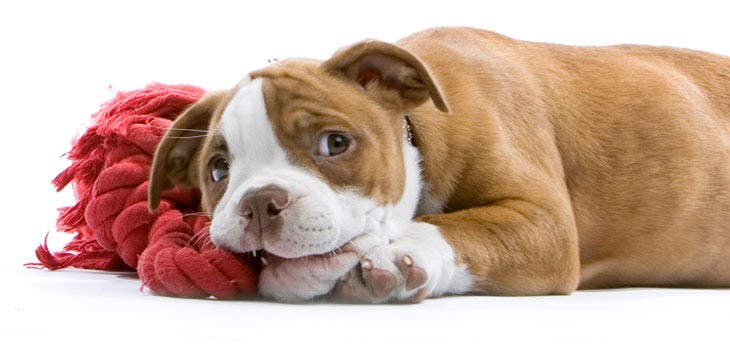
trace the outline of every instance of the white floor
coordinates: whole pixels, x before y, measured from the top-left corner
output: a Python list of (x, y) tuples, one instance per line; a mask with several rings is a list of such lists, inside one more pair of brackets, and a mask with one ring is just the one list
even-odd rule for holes
[(72, 203), (68, 192), (57, 196), (49, 182), (67, 164), (60, 156), (68, 150), (70, 141), (101, 103), (114, 96), (114, 91), (140, 88), (149, 82), (188, 83), (213, 89), (233, 86), (246, 72), (266, 64), (267, 59), (297, 56), (326, 58), (339, 47), (368, 37), (393, 40), (429, 26), (466, 25), (494, 30), (519, 39), (593, 45), (620, 43), (671, 45), (730, 54), (726, 3), (719, 1), (654, 1), (616, 0), (609, 3), (578, 1), (517, 1), (481, 2), (456, 0), (427, 2), (372, 1), (334, 6), (329, 1), (252, 1), (204, 2), (129, 0), (122, 3), (59, 1), (7, 1), (0, 4), (0, 92), (3, 110), (0, 143), (0, 244), (0, 349), (164, 349), (208, 349), (221, 344), (233, 349), (414, 349), (421, 347), (451, 349), (596, 349), (631, 348), (730, 349), (730, 290), (633, 289), (580, 292), (564, 297), (505, 298), (491, 297), (456, 297), (430, 300), (418, 305), (359, 306), (326, 304), (288, 305), (256, 301), (189, 300), (159, 297), (140, 290), (140, 283), (133, 275), (73, 270), (52, 272), (26, 269), (21, 264), (35, 260), (32, 253), (47, 231), (53, 231), (57, 207)]
[[(298, 305), (279, 304), (261, 301), (190, 300), (156, 296), (141, 290), (135, 275), (80, 270), (40, 271), (15, 266), (1, 270), (0, 307), (0, 349), (15, 349), (46, 346), (56, 349), (147, 348), (154, 346), (193, 348), (229, 345), (241, 350), (261, 346), (268, 348), (415, 349), (420, 345), (436, 348), (456, 349), (459, 344), (485, 349), (523, 348), (540, 349), (589, 348), (593, 349), (640, 348), (726, 349), (730, 342), (730, 290), (633, 289), (578, 292), (571, 296), (553, 297), (452, 297), (429, 300), (417, 305), (395, 305), (373, 306), (318, 303)], [(8, 348), (4, 344), (28, 344)]]

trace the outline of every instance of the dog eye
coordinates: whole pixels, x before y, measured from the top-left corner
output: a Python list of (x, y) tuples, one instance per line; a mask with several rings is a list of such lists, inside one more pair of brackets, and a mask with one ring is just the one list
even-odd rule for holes
[(211, 177), (214, 182), (218, 182), (228, 177), (229, 175), (229, 166), (228, 162), (225, 158), (221, 157), (215, 157), (211, 162)]
[(319, 144), (319, 154), (325, 156), (334, 156), (340, 154), (344, 152), (348, 149), (350, 142), (349, 138), (345, 135), (340, 133), (325, 133), (320, 137)]

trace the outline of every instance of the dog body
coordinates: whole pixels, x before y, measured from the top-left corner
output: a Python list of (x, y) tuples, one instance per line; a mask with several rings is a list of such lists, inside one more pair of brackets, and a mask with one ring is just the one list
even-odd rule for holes
[(575, 47), (518, 41), (490, 32), (465, 28), (439, 28), (413, 34), (394, 45), (370, 40), (342, 49), (327, 61), (288, 59), (251, 73), (233, 89), (209, 94), (179, 117), (158, 148), (151, 177), (150, 202), (154, 209), (164, 189), (176, 185), (201, 187), (204, 209), (212, 215), (211, 237), (218, 246), (238, 252), (258, 252), (265, 260), (259, 287), (263, 295), (284, 301), (302, 301), (329, 294), (357, 302), (419, 301), (428, 296), (467, 293), (502, 295), (567, 294), (579, 288), (647, 286), (729, 287), (730, 283), (730, 155), (730, 58), (695, 51), (641, 46)]

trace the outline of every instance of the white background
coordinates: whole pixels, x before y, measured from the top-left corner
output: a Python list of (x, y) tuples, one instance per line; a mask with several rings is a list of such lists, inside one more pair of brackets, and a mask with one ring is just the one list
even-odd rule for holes
[[(140, 88), (150, 82), (195, 84), (209, 89), (230, 87), (249, 71), (266, 65), (268, 59), (296, 56), (326, 59), (337, 48), (368, 37), (391, 41), (431, 26), (472, 26), (493, 30), (519, 39), (585, 45), (625, 43), (680, 46), (730, 55), (730, 18), (722, 1), (464, 1), (263, 1), (117, 1), (22, 1), (0, 3), (0, 155), (2, 246), (0, 260), (0, 349), (30, 348), (31, 344), (60, 344), (64, 347), (90, 348), (102, 343), (112, 347), (137, 347), (147, 344), (173, 344), (191, 348), (221, 344), (245, 347), (276, 345), (361, 348), (371, 343), (412, 348), (421, 345), (471, 344), (480, 348), (510, 348), (518, 346), (611, 348), (615, 346), (650, 345), (707, 348), (728, 346), (726, 333), (730, 328), (730, 290), (712, 291), (639, 289), (576, 293), (569, 297), (517, 298), (466, 297), (431, 300), (416, 306), (281, 305), (258, 302), (222, 302), (163, 298), (139, 291), (139, 281), (130, 276), (73, 270), (50, 273), (23, 269), (23, 262), (35, 261), (33, 251), (48, 231), (56, 249), (68, 236), (53, 232), (57, 207), (72, 203), (69, 193), (56, 194), (49, 181), (68, 164), (62, 156), (91, 114), (117, 91)], [(22, 345), (3, 346), (17, 340)]]

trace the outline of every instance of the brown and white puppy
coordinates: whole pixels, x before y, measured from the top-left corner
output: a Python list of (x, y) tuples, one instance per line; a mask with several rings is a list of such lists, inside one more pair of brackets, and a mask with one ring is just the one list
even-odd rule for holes
[[(158, 206), (162, 190), (174, 185), (201, 187), (204, 209), (212, 215), (211, 237), (217, 246), (237, 252), (255, 252), (267, 262), (260, 279), (261, 295), (284, 301), (302, 301), (329, 294), (360, 302), (419, 301), (425, 297), (464, 293), (503, 295), (567, 294), (579, 288), (638, 286), (730, 287), (730, 88), (730, 58), (689, 50), (638, 46), (576, 47), (517, 41), (491, 32), (465, 28), (440, 28), (417, 33), (394, 44), (370, 40), (342, 49), (327, 61), (288, 59), (249, 74), (234, 89), (210, 93), (178, 118), (158, 148), (151, 177), (150, 207)], [(417, 146), (411, 145), (403, 130), (404, 119)]]

